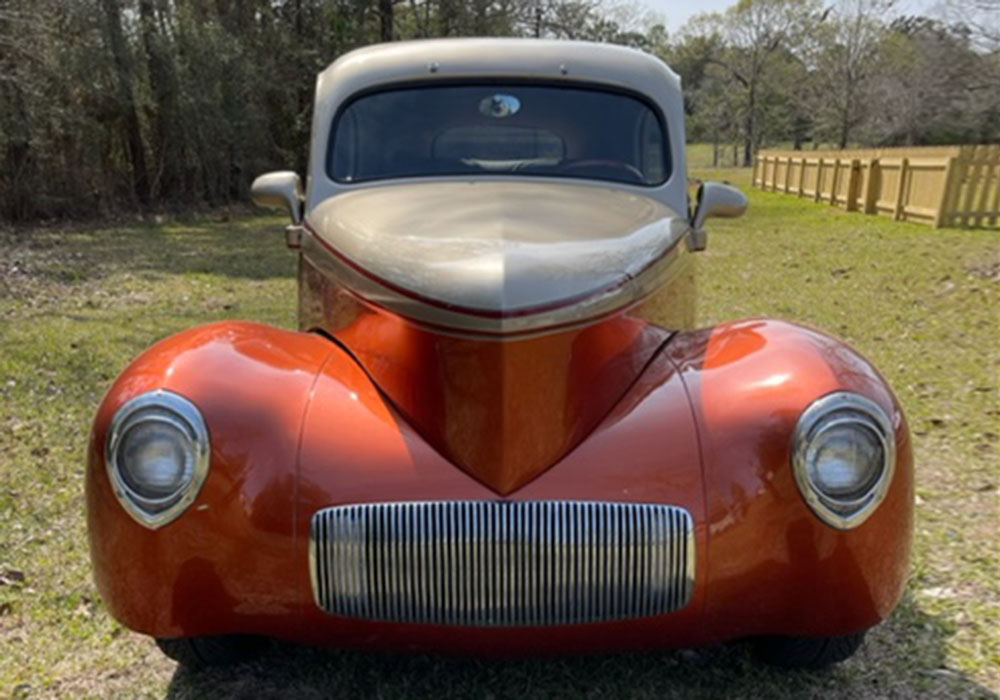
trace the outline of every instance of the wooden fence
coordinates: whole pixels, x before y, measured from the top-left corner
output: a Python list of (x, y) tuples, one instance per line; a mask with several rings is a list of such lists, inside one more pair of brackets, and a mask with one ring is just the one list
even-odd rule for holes
[(881, 214), (899, 220), (915, 221), (936, 226), (997, 226), (1000, 219), (1000, 145), (980, 146), (930, 147), (827, 151), (760, 150), (754, 162), (753, 185), (762, 189), (787, 193), (870, 214)]

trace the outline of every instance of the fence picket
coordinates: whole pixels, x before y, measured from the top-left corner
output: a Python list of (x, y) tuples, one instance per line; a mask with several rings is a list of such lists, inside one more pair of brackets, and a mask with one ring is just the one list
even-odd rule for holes
[(960, 219), (962, 227), (967, 227), (972, 220), (973, 222), (975, 195), (979, 182), (982, 164), (980, 160), (976, 159), (976, 154), (973, 149), (965, 180), (965, 189)]
[(905, 157), (900, 159), (899, 172), (896, 197), (893, 213), (893, 219), (897, 221), (902, 220), (905, 213), (906, 198), (907, 192), (907, 180), (909, 159)]
[(824, 160), (821, 156), (818, 160), (817, 165), (816, 181), (814, 191), (814, 201), (819, 203), (821, 196), (824, 164)]
[(846, 194), (845, 208), (849, 211), (855, 211), (857, 208), (857, 200), (861, 168), (859, 159), (851, 159), (850, 165), (849, 176)]
[(864, 208), (863, 210), (865, 214), (877, 214), (877, 202), (879, 198), (879, 187), (881, 176), (879, 161), (876, 157), (868, 159), (868, 173), (866, 185)]
[(988, 214), (987, 209), (988, 196), (996, 168), (996, 163), (988, 157), (990, 151), (985, 145), (982, 149), (985, 170), (982, 182), (980, 186), (980, 193), (973, 220), (973, 225), (979, 227)]

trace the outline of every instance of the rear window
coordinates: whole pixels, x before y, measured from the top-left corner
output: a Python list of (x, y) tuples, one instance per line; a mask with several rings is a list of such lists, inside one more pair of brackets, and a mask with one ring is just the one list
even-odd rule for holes
[(647, 102), (631, 95), (598, 88), (492, 83), (411, 86), (365, 94), (348, 103), (335, 119), (328, 160), (328, 172), (336, 182), (351, 183), (393, 178), (478, 174), (586, 178), (650, 186), (662, 184), (670, 175), (670, 161), (663, 121)]

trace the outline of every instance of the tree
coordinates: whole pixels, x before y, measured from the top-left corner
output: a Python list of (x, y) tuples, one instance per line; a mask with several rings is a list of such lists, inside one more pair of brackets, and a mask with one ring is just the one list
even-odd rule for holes
[(774, 65), (783, 56), (780, 50), (793, 48), (807, 30), (810, 21), (817, 17), (817, 7), (813, 0), (741, 0), (716, 21), (725, 46), (711, 61), (729, 74), (733, 81), (733, 85), (742, 95), (740, 112), (742, 121), (743, 162), (746, 167), (752, 163), (753, 155), (763, 139), (765, 92), (773, 87)]
[(813, 98), (816, 127), (820, 137), (834, 141), (842, 149), (852, 140), (855, 130), (867, 117), (871, 102), (867, 98), (878, 57), (886, 32), (882, 19), (892, 7), (894, 0), (838, 0), (822, 17), (803, 52), (812, 70), (811, 84), (815, 87)]
[(880, 106), (868, 119), (866, 141), (882, 144), (909, 144), (987, 142), (1000, 138), (1000, 91), (996, 90), (998, 74), (996, 56), (977, 52), (973, 48), (971, 35), (966, 27), (946, 25), (939, 21), (921, 17), (908, 17), (893, 21), (879, 62), (873, 87), (873, 99)]
[(741, 0), (725, 13), (695, 17), (672, 39), (654, 16), (628, 0), (85, 0), (0, 0), (0, 214), (6, 220), (90, 216), (119, 212), (245, 201), (254, 174), (281, 167), (306, 168), (315, 75), (340, 54), (371, 42), (425, 37), (482, 35), (585, 39), (624, 44), (663, 56), (682, 77), (690, 135), (716, 144), (717, 161), (722, 147), (736, 145), (745, 164), (762, 143), (816, 139), (868, 143), (988, 142), (1000, 139), (1000, 55), (997, 0), (945, 0), (943, 19), (902, 18), (889, 25), (883, 15), (892, 0), (841, 0), (824, 12), (814, 0)]
[(121, 8), (118, 0), (100, 0), (105, 24), (107, 45), (114, 64), (117, 98), (118, 118), (122, 121), (126, 144), (126, 149), (130, 170), (132, 192), (143, 205), (149, 202), (150, 194), (144, 142), (142, 136), (139, 118), (139, 109), (134, 90), (134, 74), (132, 53), (127, 43), (122, 23)]
[(973, 44), (981, 51), (987, 53), (994, 53), (1000, 50), (1000, 0), (946, 0), (943, 9), (944, 20), (953, 25), (961, 25), (969, 30)]

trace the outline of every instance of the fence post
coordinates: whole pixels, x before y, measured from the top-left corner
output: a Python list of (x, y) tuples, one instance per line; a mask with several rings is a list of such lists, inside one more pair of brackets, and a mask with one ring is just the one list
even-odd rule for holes
[(954, 199), (953, 194), (957, 192), (957, 184), (960, 178), (959, 170), (956, 166), (957, 161), (956, 157), (950, 157), (947, 162), (942, 190), (941, 200), (935, 217), (934, 228), (940, 228), (951, 223), (954, 204)]
[(868, 214), (877, 214), (878, 191), (876, 188), (876, 174), (878, 174), (880, 181), (879, 158), (870, 158), (868, 161), (868, 173), (864, 197), (863, 213)]
[(807, 159), (804, 155), (800, 160), (800, 168), (798, 180), (797, 191), (797, 196), (801, 198), (803, 195), (803, 191), (804, 175), (807, 163)]
[(905, 212), (906, 178), (908, 171), (908, 159), (904, 157), (900, 159), (900, 170), (897, 195), (893, 218), (898, 221), (903, 219)]
[(839, 183), (838, 182), (840, 171), (840, 157), (838, 156), (834, 161), (834, 167), (831, 182), (831, 190), (829, 203), (832, 207), (837, 204), (837, 196)]
[(789, 191), (789, 187), (791, 168), (793, 158), (790, 155), (786, 164), (786, 168), (784, 184), (784, 192), (786, 195)]
[(994, 184), (994, 190), (989, 220), (991, 225), (996, 225), (1000, 214), (1000, 146), (993, 145), (991, 157), (995, 165), (999, 166), (995, 169), (996, 177), (996, 181)]
[(846, 211), (857, 211), (857, 206), (858, 188), (860, 176), (860, 161), (857, 159), (852, 159), (851, 164), (847, 189), (847, 200), (845, 204)]
[(779, 164), (781, 160), (781, 156), (779, 155), (775, 157), (771, 183), (771, 192), (777, 192), (778, 188), (778, 184), (777, 175)]
[(816, 180), (814, 195), (814, 202), (819, 202), (821, 197), (822, 181), (824, 160), (821, 156), (819, 159), (818, 157)]

